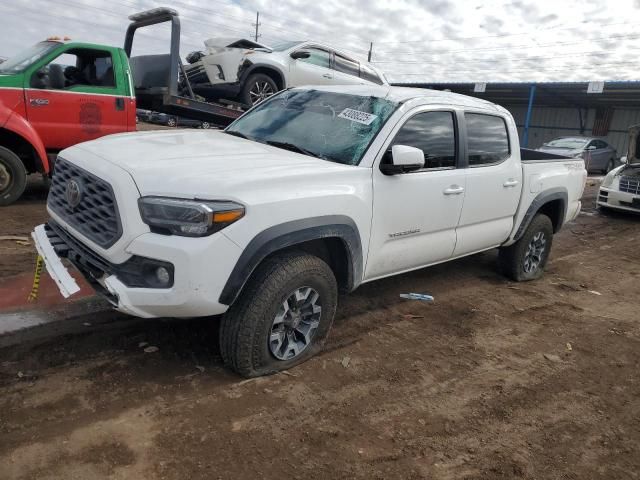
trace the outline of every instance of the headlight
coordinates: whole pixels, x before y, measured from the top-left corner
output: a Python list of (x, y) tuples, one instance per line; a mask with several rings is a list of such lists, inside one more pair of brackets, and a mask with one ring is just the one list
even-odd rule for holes
[(228, 201), (209, 201), (187, 200), (158, 197), (143, 197), (138, 200), (141, 216), (143, 221), (158, 232), (190, 237), (200, 237), (210, 235), (222, 229), (238, 220), (244, 216), (245, 210), (243, 206), (237, 203)]

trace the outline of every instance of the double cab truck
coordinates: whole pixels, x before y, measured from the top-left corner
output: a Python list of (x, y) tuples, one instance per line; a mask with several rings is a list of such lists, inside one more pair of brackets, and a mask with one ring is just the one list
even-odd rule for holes
[(67, 258), (118, 310), (140, 317), (191, 317), (221, 315), (220, 348), (226, 365), (247, 378), (287, 369), (308, 359), (322, 347), (332, 325), (340, 291), (350, 292), (362, 284), (498, 247), (501, 270), (514, 281), (535, 280), (543, 273), (555, 232), (578, 215), (586, 176), (584, 160), (519, 149), (517, 126), (508, 111), (489, 102), (446, 92), (383, 86), (325, 86), (287, 89), (259, 104), (222, 131), (168, 131), (117, 134), (75, 146), (59, 153), (48, 201), (49, 222), (36, 228), (33, 236), (49, 270), (67, 296), (78, 288), (59, 258)]

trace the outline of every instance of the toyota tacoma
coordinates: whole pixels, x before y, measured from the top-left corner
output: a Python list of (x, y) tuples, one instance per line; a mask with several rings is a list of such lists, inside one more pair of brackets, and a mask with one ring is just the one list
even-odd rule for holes
[(543, 273), (555, 232), (578, 215), (586, 176), (584, 160), (519, 149), (517, 126), (508, 111), (489, 102), (447, 92), (380, 86), (329, 86), (288, 89), (259, 104), (222, 131), (166, 131), (117, 134), (71, 147), (59, 153), (47, 205), (51, 220), (33, 231), (37, 247), (64, 296), (78, 289), (60, 258), (69, 260), (119, 311), (142, 317), (189, 317), (221, 315), (220, 348), (225, 364), (245, 377), (283, 371), (308, 359), (321, 348), (331, 328), (338, 301), (338, 291), (350, 292), (361, 284), (498, 247), (501, 270), (514, 281), (534, 280)]

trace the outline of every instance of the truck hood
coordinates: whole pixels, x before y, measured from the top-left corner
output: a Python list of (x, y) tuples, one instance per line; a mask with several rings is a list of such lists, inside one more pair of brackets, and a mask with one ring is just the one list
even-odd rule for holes
[[(229, 135), (220, 131), (165, 130), (112, 135), (78, 145), (62, 151), (60, 156), (72, 161), (77, 158), (79, 162), (86, 164), (83, 157), (99, 157), (129, 173), (143, 196), (154, 195), (184, 198), (215, 199), (219, 198), (238, 199), (244, 193), (270, 188), (273, 184), (297, 185), (296, 178), (320, 181), (324, 177), (361, 168), (334, 163)], [(82, 152), (90, 152), (88, 156)]]

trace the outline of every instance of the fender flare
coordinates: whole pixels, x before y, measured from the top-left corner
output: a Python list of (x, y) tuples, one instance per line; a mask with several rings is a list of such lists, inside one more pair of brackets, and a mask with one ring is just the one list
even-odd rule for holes
[(562, 187), (556, 187), (540, 193), (534, 198), (526, 212), (514, 237), (513, 242), (518, 241), (523, 235), (534, 217), (542, 207), (550, 201), (561, 200), (562, 208), (560, 219), (560, 221), (556, 230), (559, 231), (563, 224), (566, 216), (568, 201), (568, 193), (566, 188)]
[(240, 85), (244, 85), (244, 84), (251, 73), (255, 70), (259, 68), (263, 68), (270, 69), (278, 73), (282, 80), (282, 90), (287, 89), (286, 81), (286, 77), (283, 70), (279, 67), (270, 64), (262, 63), (256, 63), (246, 62), (251, 64), (247, 66), (243, 69), (241, 66), (241, 71), (239, 75), (239, 81)]
[(308, 241), (326, 238), (337, 238), (341, 240), (346, 248), (348, 260), (348, 291), (354, 290), (361, 282), (363, 273), (363, 261), (361, 240), (357, 226), (351, 218), (341, 215), (331, 215), (292, 221), (270, 227), (257, 234), (244, 249), (225, 285), (220, 295), (219, 302), (225, 305), (231, 305), (237, 298), (247, 281), (261, 262), (269, 255), (285, 248)]
[(36, 154), (36, 161), (39, 165), (43, 173), (48, 174), (50, 170), (49, 162), (44, 144), (38, 133), (26, 119), (20, 115), (14, 112), (12, 112), (7, 121), (2, 128), (19, 136), (26, 142), (32, 146)]

